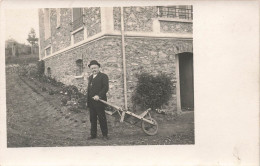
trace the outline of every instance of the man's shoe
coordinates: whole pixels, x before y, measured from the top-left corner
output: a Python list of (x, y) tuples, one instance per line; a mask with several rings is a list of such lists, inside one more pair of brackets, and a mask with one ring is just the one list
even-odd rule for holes
[(111, 139), (107, 136), (103, 136), (103, 138), (101, 138), (105, 141), (109, 140)]
[(90, 136), (92, 137), (88, 137), (87, 140), (97, 139), (95, 138), (97, 137)]

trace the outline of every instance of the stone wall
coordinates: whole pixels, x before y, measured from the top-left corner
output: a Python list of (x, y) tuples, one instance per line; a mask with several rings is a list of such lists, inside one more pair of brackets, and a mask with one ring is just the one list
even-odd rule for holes
[[(50, 11), (51, 36), (51, 38), (47, 40), (45, 40), (44, 35), (44, 14), (42, 9), (39, 9), (38, 14), (39, 12), (39, 18), (40, 36), (41, 52), (41, 56), (44, 57), (44, 48), (51, 44), (52, 49), (52, 53), (54, 53), (58, 51), (66, 48), (70, 46), (71, 44), (71, 34), (72, 26), (71, 28), (72, 16), (72, 10), (69, 8), (61, 8), (60, 11), (60, 25), (61, 26), (57, 27), (57, 13), (55, 8), (51, 8)], [(90, 37), (96, 34), (101, 32), (101, 18), (100, 7), (93, 7), (89, 8), (84, 8), (84, 11), (85, 15), (84, 20), (87, 30), (87, 37)], [(74, 43), (76, 43), (83, 40), (84, 38), (84, 31), (79, 31), (81, 32), (77, 32), (74, 36)]]
[[(121, 52), (121, 37), (106, 37), (95, 41), (88, 43), (64, 53), (51, 57), (45, 60), (45, 66), (46, 68), (50, 67), (52, 71), (52, 76), (66, 84), (72, 84), (81, 87), (86, 88), (87, 84), (87, 77), (91, 74), (89, 69), (87, 66), (91, 60), (95, 59), (95, 60), (99, 61), (102, 67), (102, 71), (109, 76), (110, 84), (110, 88), (108, 95), (109, 102), (119, 106), (124, 106), (123, 67), (123, 62)], [(165, 73), (172, 77), (172, 81), (174, 85), (176, 80), (175, 73), (175, 54), (183, 52), (192, 52), (192, 41), (184, 41), (172, 39), (138, 38), (126, 38), (126, 47), (127, 81), (127, 93), (129, 106), (132, 107), (131, 98), (134, 91), (137, 79), (136, 79), (135, 75), (143, 72), (147, 72), (152, 74)], [(83, 78), (75, 78), (76, 74), (76, 61), (83, 58)], [(176, 94), (174, 93), (171, 100), (166, 107), (167, 108), (172, 111), (176, 111)]]
[[(85, 89), (87, 88), (87, 84), (88, 78), (91, 73), (88, 67), (89, 62), (94, 59), (98, 60), (102, 66), (102, 72), (107, 73), (110, 79), (110, 90), (108, 94), (110, 101), (118, 102), (122, 104), (124, 100), (123, 95), (123, 91), (122, 64), (120, 39), (114, 38), (116, 39), (105, 39), (107, 38), (86, 44), (82, 45), (82, 46), (64, 53), (51, 57), (45, 60), (45, 68), (51, 67), (52, 72), (52, 76), (58, 80), (66, 84), (71, 85), (75, 85), (78, 87), (82, 87)], [(83, 58), (83, 78), (75, 78), (76, 74), (76, 68), (77, 70), (76, 62), (77, 60)]]
[[(176, 87), (175, 82), (176, 84), (175, 61), (175, 55), (182, 52), (192, 52), (192, 41), (183, 41), (172, 39), (163, 39), (145, 38), (141, 39), (131, 38), (127, 38), (126, 41), (126, 56), (127, 72), (128, 102), (132, 107), (131, 98), (132, 94), (135, 89), (137, 79), (136, 78), (136, 74), (139, 74), (143, 72), (149, 73), (153, 75), (156, 75), (160, 73), (164, 73), (171, 77), (173, 85)], [(174, 93), (171, 100), (167, 105), (167, 107), (173, 109), (170, 111), (176, 111), (176, 89), (174, 89)]]
[(100, 7), (92, 7), (88, 8), (84, 8), (84, 14), (85, 12), (84, 21), (87, 28), (87, 37), (90, 37), (100, 32), (101, 32), (101, 14)]
[[(124, 17), (125, 31), (131, 31), (144, 32), (148, 32), (152, 31), (152, 25), (153, 23), (152, 18), (156, 18), (157, 14), (157, 8), (155, 7), (124, 7)], [(121, 30), (121, 12), (119, 7), (114, 7), (113, 13), (114, 17), (114, 29), (117, 30)]]
[(54, 53), (67, 47), (70, 46), (71, 42), (71, 35), (70, 37), (71, 26), (70, 24), (72, 20), (72, 14), (71, 9), (67, 8), (61, 8), (60, 11), (60, 25), (61, 26), (57, 27), (57, 14), (56, 9), (51, 9), (50, 17), (51, 27), (51, 37), (52, 53)]
[(193, 24), (189, 22), (181, 22), (165, 21), (160, 21), (160, 30), (161, 32), (174, 33), (193, 33)]

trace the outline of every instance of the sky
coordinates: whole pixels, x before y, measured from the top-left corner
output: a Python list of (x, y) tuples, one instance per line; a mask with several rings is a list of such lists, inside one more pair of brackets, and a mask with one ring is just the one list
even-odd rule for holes
[(18, 42), (21, 43), (29, 44), (27, 40), (28, 34), (29, 33), (31, 28), (34, 28), (36, 33), (36, 37), (40, 38), (39, 37), (39, 28), (38, 13), (38, 9), (34, 8), (36, 9), (6, 9), (5, 12), (5, 30), (6, 30), (5, 34), (5, 38), (6, 40), (12, 38)]

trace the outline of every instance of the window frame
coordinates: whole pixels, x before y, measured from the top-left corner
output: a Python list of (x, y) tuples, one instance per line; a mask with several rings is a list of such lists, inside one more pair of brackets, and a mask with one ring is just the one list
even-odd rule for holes
[[(71, 29), (72, 32), (77, 32), (80, 28), (81, 30), (83, 26), (84, 28), (84, 8), (71, 8), (72, 15), (72, 19), (71, 26), (72, 26)], [(76, 19), (78, 20), (74, 20), (74, 9), (80, 9), (80, 16)], [(74, 24), (78, 22), (75, 21), (78, 21), (79, 26), (74, 27)]]
[(81, 59), (77, 59), (76, 62), (76, 72), (75, 73), (76, 77), (82, 77), (83, 75), (83, 60)]
[[(160, 19), (176, 19), (186, 21), (184, 20), (191, 21), (193, 20), (193, 7), (191, 5), (187, 5), (183, 6), (179, 5), (180, 6), (157, 6), (157, 17)], [(171, 16), (172, 14), (172, 17), (168, 17)]]

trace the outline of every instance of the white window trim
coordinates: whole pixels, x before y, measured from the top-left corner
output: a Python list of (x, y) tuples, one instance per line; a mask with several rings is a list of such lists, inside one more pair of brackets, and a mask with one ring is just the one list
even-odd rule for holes
[(56, 8), (56, 19), (57, 23), (56, 27), (57, 29), (60, 28), (61, 22), (61, 17), (60, 8)]
[(176, 22), (182, 22), (193, 23), (193, 20), (182, 19), (174, 18), (158, 18), (159, 21), (163, 21)]
[(71, 31), (71, 35), (73, 35), (78, 32), (84, 29), (84, 26), (81, 27), (72, 32)]
[(73, 77), (77, 79), (83, 78), (84, 78), (84, 77), (83, 73), (82, 75), (76, 76)]

